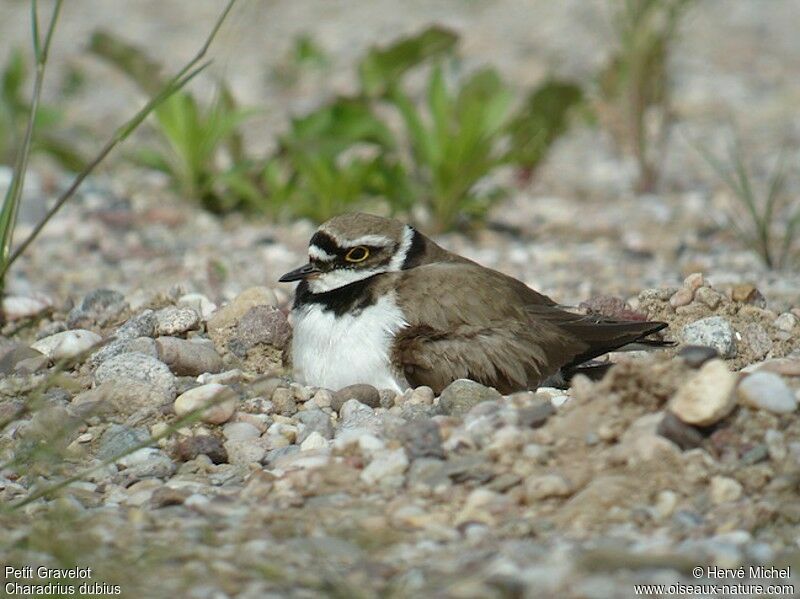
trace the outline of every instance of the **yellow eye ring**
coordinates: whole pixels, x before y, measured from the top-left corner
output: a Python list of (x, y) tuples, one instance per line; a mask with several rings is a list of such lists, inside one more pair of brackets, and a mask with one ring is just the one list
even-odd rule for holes
[(368, 258), (369, 254), (369, 249), (364, 246), (357, 246), (350, 249), (345, 256), (345, 260), (349, 262), (356, 263), (362, 262)]

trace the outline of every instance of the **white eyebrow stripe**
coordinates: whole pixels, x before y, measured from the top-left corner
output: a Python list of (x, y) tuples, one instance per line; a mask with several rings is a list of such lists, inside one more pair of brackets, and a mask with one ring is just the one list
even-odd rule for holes
[(351, 240), (342, 240), (336, 239), (337, 245), (343, 248), (352, 248), (360, 245), (379, 246), (384, 247), (392, 245), (393, 241), (389, 238), (385, 236), (370, 234)]
[(309, 245), (308, 252), (310, 258), (321, 261), (329, 262), (334, 260), (336, 256), (328, 253), (324, 250), (313, 244)]

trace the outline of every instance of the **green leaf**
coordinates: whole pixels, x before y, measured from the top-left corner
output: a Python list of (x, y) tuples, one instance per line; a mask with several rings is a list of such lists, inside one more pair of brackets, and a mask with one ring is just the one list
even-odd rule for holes
[(444, 54), (452, 50), (458, 42), (458, 35), (448, 29), (438, 26), (432, 26), (415, 35), (403, 38), (385, 48), (372, 48), (362, 60), (358, 68), (362, 90), (366, 95), (375, 97), (384, 94), (392, 84), (396, 83), (404, 73), (427, 60)]

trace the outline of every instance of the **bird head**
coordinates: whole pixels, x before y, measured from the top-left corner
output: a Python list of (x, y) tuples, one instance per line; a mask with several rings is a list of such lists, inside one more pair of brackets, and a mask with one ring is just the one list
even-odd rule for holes
[(309, 259), (308, 263), (281, 276), (279, 282), (307, 281), (311, 293), (324, 293), (382, 273), (398, 271), (407, 268), (414, 246), (421, 243), (420, 234), (412, 227), (395, 220), (363, 213), (351, 213), (335, 217), (322, 224), (313, 235), (309, 244)]

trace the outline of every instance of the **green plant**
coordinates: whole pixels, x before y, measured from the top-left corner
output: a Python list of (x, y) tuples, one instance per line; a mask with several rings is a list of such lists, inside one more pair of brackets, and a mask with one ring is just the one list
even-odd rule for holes
[[(153, 111), (153, 128), (160, 141), (157, 147), (140, 148), (132, 156), (141, 165), (166, 173), (180, 195), (198, 200), (203, 207), (215, 213), (223, 213), (238, 208), (247, 197), (233, 192), (230, 188), (242, 174), (241, 166), (245, 161), (242, 137), (238, 127), (256, 111), (239, 108), (227, 86), (220, 82), (215, 99), (208, 106), (201, 106), (192, 94), (182, 90), (173, 94)], [(133, 80), (144, 93), (151, 93), (163, 84), (159, 74), (161, 66), (146, 55), (142, 50), (119, 39), (107, 32), (94, 32), (90, 44), (90, 50), (107, 61)]]
[[(29, 103), (23, 92), (29, 73), (24, 54), (19, 48), (10, 53), (7, 64), (0, 75), (0, 164), (13, 164), (18, 152), (22, 134), (29, 115)], [(63, 113), (54, 107), (39, 104), (34, 125), (37, 136), (32, 141), (31, 151), (47, 154), (62, 166), (70, 170), (79, 171), (85, 164), (85, 159), (73, 146), (58, 135), (56, 129), (63, 120)], [(67, 91), (71, 91), (75, 84), (68, 81)]]
[[(11, 251), (16, 222), (31, 150), (34, 131), (50, 46), (62, 5), (62, 0), (56, 0), (46, 34), (43, 41), (40, 34), (37, 0), (31, 0), (32, 37), (37, 68), (24, 138), (17, 155), (11, 183), (6, 191), (0, 216), (0, 296), (4, 289), (5, 276), (12, 265), (27, 249), (53, 217), (76, 192), (83, 182), (108, 155), (115, 148), (132, 134), (138, 127), (159, 105), (181, 89), (209, 65), (203, 60), (213, 40), (236, 1), (229, 0), (200, 50), (180, 71), (159, 88), (149, 101), (126, 122), (119, 127), (91, 161), (87, 163), (75, 177), (71, 184), (57, 199), (44, 216), (15, 250)], [(0, 322), (4, 318), (0, 312)]]
[(642, 192), (653, 192), (658, 182), (659, 170), (671, 126), (674, 120), (671, 98), (672, 84), (668, 64), (672, 48), (678, 36), (683, 19), (696, 0), (614, 0), (613, 24), (618, 46), (608, 65), (600, 74), (598, 111), (601, 119), (620, 147), (634, 156), (639, 170), (637, 189)]
[(272, 75), (277, 82), (286, 87), (294, 86), (301, 78), (304, 72), (324, 69), (329, 63), (329, 59), (326, 53), (314, 40), (309, 34), (300, 34), (294, 38), (291, 48), (284, 58), (272, 70)]
[(787, 268), (796, 264), (800, 226), (800, 202), (792, 199), (787, 187), (786, 148), (782, 150), (775, 165), (767, 177), (765, 186), (759, 185), (746, 165), (740, 143), (736, 138), (730, 147), (727, 163), (717, 158), (707, 149), (697, 144), (696, 148), (724, 184), (729, 188), (736, 203), (729, 209), (727, 221), (730, 226), (747, 246), (758, 255), (766, 266), (771, 269)]
[(453, 33), (435, 27), (399, 41), (385, 49), (368, 53), (359, 68), (364, 95), (376, 94), (395, 108), (402, 117), (404, 137), (410, 150), (405, 162), (409, 163), (409, 187), (431, 215), (434, 227), (440, 230), (451, 229), (460, 223), (483, 219), (491, 205), (505, 193), (502, 188), (488, 188), (482, 184), (495, 169), (504, 165), (516, 166), (529, 177), (554, 140), (566, 130), (568, 111), (583, 98), (581, 90), (573, 84), (550, 80), (534, 90), (517, 110), (512, 110), (513, 94), (493, 68), (482, 68), (455, 85), (447, 86), (445, 66), (441, 61), (431, 69), (425, 101), (417, 105), (403, 87), (403, 75), (423, 60), (446, 57), (456, 46), (458, 39)]

